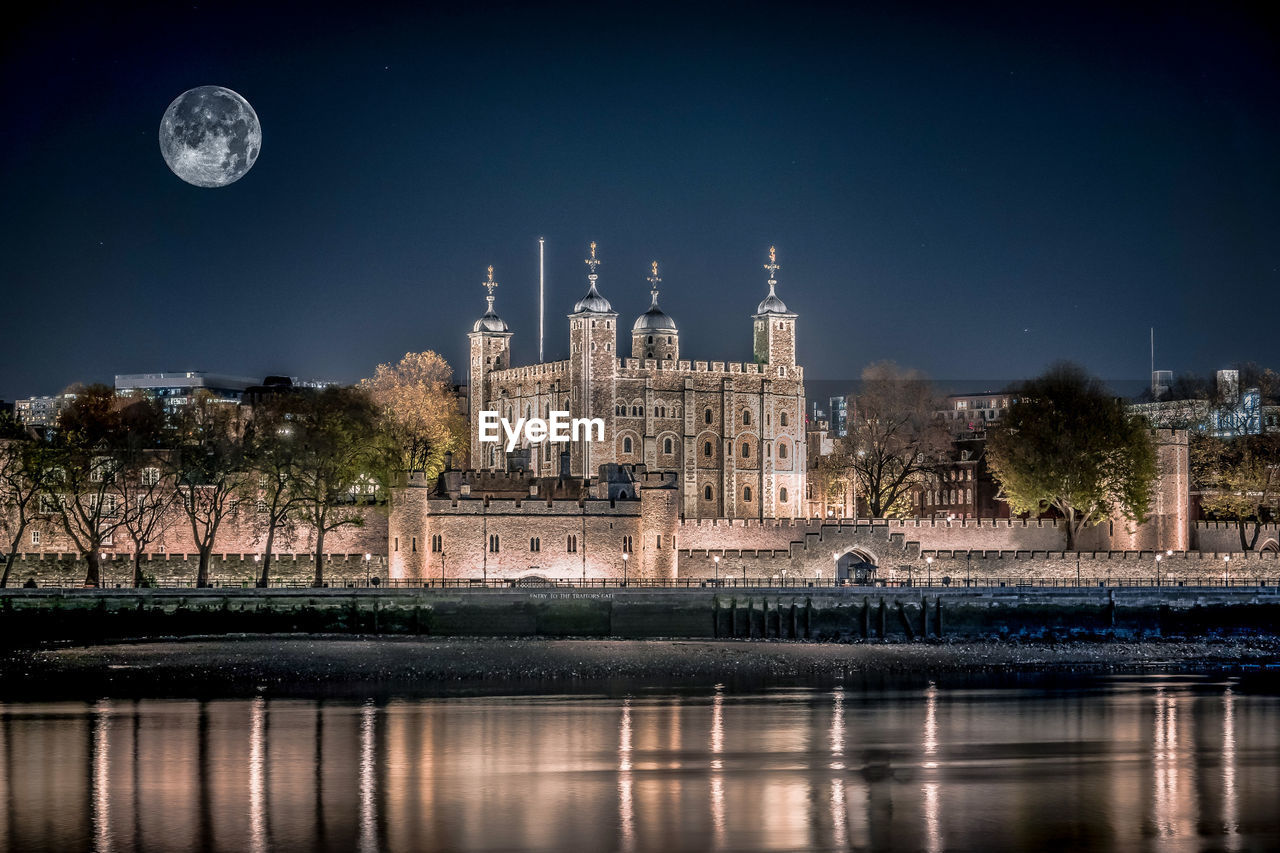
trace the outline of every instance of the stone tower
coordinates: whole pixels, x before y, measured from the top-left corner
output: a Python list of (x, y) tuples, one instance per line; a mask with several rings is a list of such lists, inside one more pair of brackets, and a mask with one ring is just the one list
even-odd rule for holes
[(769, 294), (758, 306), (757, 313), (753, 316), (754, 340), (754, 355), (756, 363), (789, 366), (795, 365), (795, 326), (797, 315), (791, 312), (776, 294), (776, 271), (781, 268), (776, 262), (776, 249), (771, 247), (769, 251), (769, 263), (763, 266), (769, 274)]
[(494, 311), (494, 290), (498, 285), (493, 276), (493, 267), (489, 266), (487, 280), (482, 283), (487, 290), (487, 311), (473, 326), (473, 331), (467, 335), (470, 341), (469, 388), (469, 404), (471, 428), (470, 467), (477, 469), (500, 467), (501, 444), (482, 445), (479, 440), (478, 419), (490, 396), (489, 378), (492, 373), (510, 367), (510, 340), (512, 335), (507, 325)]
[(589, 269), (589, 289), (586, 295), (576, 303), (570, 316), (570, 342), (569, 373), (572, 396), (570, 400), (570, 415), (575, 418), (602, 418), (605, 423), (605, 442), (578, 441), (569, 443), (571, 476), (588, 477), (602, 464), (613, 462), (612, 442), (615, 431), (614, 403), (617, 373), (616, 328), (617, 314), (597, 289), (599, 261), (596, 256), (596, 243), (592, 242), (586, 263)]
[(674, 321), (658, 305), (658, 284), (662, 281), (658, 274), (658, 261), (653, 261), (651, 265), (651, 274), (648, 279), (651, 285), (651, 307), (634, 322), (632, 333), (632, 357), (639, 359), (655, 359), (660, 362), (659, 367), (675, 367), (679, 357), (678, 330)]

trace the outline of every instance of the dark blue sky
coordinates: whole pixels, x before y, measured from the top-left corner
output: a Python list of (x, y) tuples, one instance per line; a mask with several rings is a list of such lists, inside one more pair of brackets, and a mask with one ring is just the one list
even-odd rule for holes
[[(601, 288), (628, 325), (647, 305), (647, 261), (663, 263), (663, 305), (679, 322), (686, 358), (749, 360), (751, 312), (767, 290), (761, 266), (770, 243), (779, 246), (780, 294), (800, 316), (799, 358), (814, 378), (854, 377), (866, 363), (887, 357), (943, 378), (1018, 378), (1067, 357), (1108, 378), (1145, 376), (1149, 326), (1156, 326), (1158, 368), (1207, 370), (1245, 359), (1279, 366), (1280, 76), (1277, 30), (1247, 4), (923, 6), (767, 4), (560, 6), (477, 4), (378, 10), (194, 2), (126, 12), (52, 4), (7, 22), (0, 40), (0, 115), (0, 262), (6, 353), (0, 365), (0, 397), (12, 399), (122, 372), (195, 369), (355, 380), (408, 350), (434, 348), (464, 367), (465, 333), (483, 310), (483, 268), (496, 265), (499, 311), (514, 329), (517, 363), (536, 357), (537, 236), (548, 238), (548, 358), (566, 352), (566, 312), (585, 289), (585, 243), (600, 242)], [(185, 185), (166, 168), (156, 142), (161, 114), (179, 92), (206, 83), (231, 87), (252, 102), (263, 124), (263, 152), (248, 176), (224, 189)]]

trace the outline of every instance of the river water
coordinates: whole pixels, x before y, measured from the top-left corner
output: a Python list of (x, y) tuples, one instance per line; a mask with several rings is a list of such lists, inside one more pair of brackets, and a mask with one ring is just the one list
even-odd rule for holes
[(647, 851), (912, 849), (1280, 850), (1280, 696), (1253, 693), (1227, 676), (1105, 676), (1069, 686), (914, 683), (734, 691), (721, 687), (612, 692), (608, 695), (530, 695), (445, 698), (156, 700), (136, 699), (0, 705), (0, 848), (10, 850), (420, 851), (435, 850)]

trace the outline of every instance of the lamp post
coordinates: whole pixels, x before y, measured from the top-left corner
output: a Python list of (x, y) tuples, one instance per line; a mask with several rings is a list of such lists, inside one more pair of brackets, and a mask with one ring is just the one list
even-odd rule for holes
[(786, 587), (787, 580), (786, 582), (787, 571), (783, 569), (781, 573), (782, 579), (782, 585)]
[(1155, 561), (1156, 565), (1155, 570), (1155, 584), (1158, 588), (1160, 585), (1160, 565), (1163, 555), (1159, 554), (1155, 554)]
[(623, 576), (623, 586), (626, 586), (627, 582), (627, 569), (629, 558), (629, 554), (625, 552), (622, 554), (624, 571)]
[(926, 586), (931, 586), (931, 567), (934, 560), (933, 556), (926, 556), (927, 571), (927, 575)]
[(815, 577), (816, 585), (820, 585), (821, 579), (821, 569), (815, 569)]
[(713, 558), (715, 570), (715, 582), (718, 587), (718, 567), (721, 559), (719, 555), (714, 555)]
[(1229, 567), (1230, 555), (1223, 555), (1224, 567), (1224, 585), (1229, 585)]
[(366, 585), (369, 585), (370, 579), (370, 574), (371, 562), (372, 554), (367, 552), (364, 556), (364, 558), (366, 569)]

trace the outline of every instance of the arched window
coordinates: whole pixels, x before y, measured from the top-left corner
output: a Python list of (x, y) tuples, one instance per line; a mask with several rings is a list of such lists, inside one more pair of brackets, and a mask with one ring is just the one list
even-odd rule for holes
[(704, 422), (707, 424), (713, 424), (713, 414), (711, 409), (707, 408), (704, 413)]
[[(667, 343), (669, 344), (673, 343), (673, 337), (668, 335), (667, 339)], [(668, 358), (670, 357), (669, 355)]]
[(567, 553), (577, 553), (577, 537), (574, 533), (567, 536)]
[(654, 342), (654, 337), (650, 334), (647, 338), (647, 343), (649, 344), (653, 344)]
[(788, 490), (784, 487), (780, 489), (779, 494), (780, 501), (784, 503), (788, 501)]
[(536, 553), (540, 552), (540, 537), (531, 537), (530, 542), (530, 551)]
[(500, 550), (500, 539), (498, 534), (494, 534), (489, 536), (489, 551), (492, 553), (498, 553)]
[(632, 439), (629, 437), (624, 437), (623, 442), (623, 452), (629, 455), (632, 451)]
[(741, 454), (743, 458), (749, 458), (750, 452), (750, 447), (748, 443), (744, 442), (741, 446)]
[(704, 443), (704, 457), (711, 457), (713, 454), (712, 444), (709, 440)]
[(780, 413), (780, 426), (784, 427), (788, 426), (788, 412), (784, 411)]
[(752, 490), (750, 486), (744, 487), (743, 498), (745, 502), (750, 502), (752, 499)]
[(666, 438), (663, 445), (665, 454), (671, 454), (673, 451), (673, 444), (671, 438)]
[(779, 453), (778, 455), (779, 459), (786, 459), (788, 451), (786, 443), (779, 443), (778, 447)]
[(713, 499), (713, 492), (712, 487), (709, 485), (704, 488), (704, 499), (708, 501)]
[(750, 410), (744, 409), (742, 415), (742, 421), (743, 425), (751, 425), (751, 415)]

